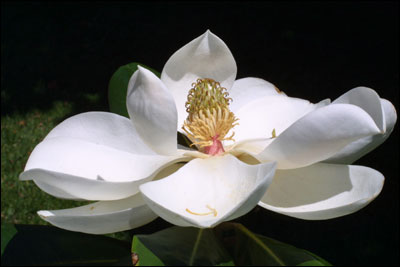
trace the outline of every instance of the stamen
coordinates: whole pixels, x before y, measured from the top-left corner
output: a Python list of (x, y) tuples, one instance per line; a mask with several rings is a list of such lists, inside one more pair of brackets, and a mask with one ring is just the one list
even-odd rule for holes
[(276, 132), (275, 127), (272, 132), (272, 138), (276, 138)]
[[(228, 107), (229, 103), (232, 99), (228, 97), (228, 92), (226, 92), (226, 88), (221, 87), (219, 83), (211, 79), (206, 78), (204, 79), (197, 79), (197, 82), (192, 84), (192, 87), (189, 91), (188, 97), (185, 105), (188, 116), (182, 128), (193, 143), (195, 145), (199, 146), (202, 151), (208, 154), (215, 155), (220, 154), (224, 151), (221, 141), (228, 140), (234, 141), (233, 137), (235, 133), (232, 133), (230, 137), (225, 137), (234, 126), (238, 125), (238, 120)], [(208, 149), (209, 147), (217, 148), (219, 149)]]
[(214, 217), (218, 216), (217, 215), (217, 210), (213, 208), (212, 208), (208, 205), (205, 206), (212, 211), (205, 213), (199, 213), (190, 211), (187, 207), (186, 210), (186, 211), (191, 214), (201, 216), (205, 216), (213, 214)]

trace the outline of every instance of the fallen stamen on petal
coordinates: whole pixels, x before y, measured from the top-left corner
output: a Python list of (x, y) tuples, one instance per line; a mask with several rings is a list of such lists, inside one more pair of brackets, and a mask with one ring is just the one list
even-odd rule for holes
[(226, 88), (221, 87), (219, 83), (211, 79), (198, 79), (197, 82), (192, 84), (193, 88), (189, 92), (186, 104), (185, 105), (188, 116), (182, 128), (193, 143), (192, 145), (198, 145), (201, 151), (210, 155), (219, 155), (225, 152), (221, 141), (228, 140), (234, 141), (233, 137), (234, 133), (227, 137), (226, 136), (231, 129), (238, 124), (238, 120), (228, 107), (229, 103), (232, 99), (228, 97), (228, 93), (226, 92)]
[(213, 214), (214, 218), (215, 217), (217, 216), (217, 212), (216, 209), (212, 208), (208, 205), (205, 206), (212, 211), (205, 213), (199, 213), (190, 211), (187, 207), (186, 210), (187, 212), (193, 215), (204, 216)]
[(284, 94), (278, 87), (274, 86), (275, 90), (280, 94)]
[(275, 127), (272, 132), (272, 138), (276, 138), (276, 132)]

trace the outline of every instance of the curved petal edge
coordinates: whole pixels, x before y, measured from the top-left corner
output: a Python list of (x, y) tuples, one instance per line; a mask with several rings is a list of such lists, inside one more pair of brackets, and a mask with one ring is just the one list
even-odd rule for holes
[(105, 234), (128, 230), (139, 227), (148, 223), (157, 218), (157, 215), (150, 210), (144, 202), (141, 195), (137, 194), (129, 198), (115, 201), (102, 201), (79, 207), (68, 209), (47, 211), (47, 210), (38, 211), (38, 215), (43, 219), (55, 226), (68, 230), (93, 234)]
[(368, 167), (352, 165), (341, 165), (322, 163), (318, 163), (307, 167), (290, 170), (278, 170), (272, 183), (259, 203), (260, 206), (272, 211), (293, 217), (308, 220), (324, 220), (338, 217), (353, 213), (364, 207), (377, 197), (383, 188), (384, 180), (384, 176), (379, 172)]

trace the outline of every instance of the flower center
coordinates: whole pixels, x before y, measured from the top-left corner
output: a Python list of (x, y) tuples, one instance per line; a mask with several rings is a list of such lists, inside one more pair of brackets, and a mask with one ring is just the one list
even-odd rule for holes
[(231, 129), (238, 124), (238, 120), (228, 107), (229, 103), (232, 99), (228, 97), (228, 93), (224, 87), (221, 87), (219, 83), (211, 79), (207, 78), (202, 79), (198, 78), (197, 82), (193, 83), (188, 95), (185, 105), (188, 116), (182, 128), (187, 134), (190, 140), (199, 147), (199, 150), (210, 155), (218, 155), (225, 152), (221, 141), (228, 140), (234, 141), (234, 131), (229, 137), (225, 137)]

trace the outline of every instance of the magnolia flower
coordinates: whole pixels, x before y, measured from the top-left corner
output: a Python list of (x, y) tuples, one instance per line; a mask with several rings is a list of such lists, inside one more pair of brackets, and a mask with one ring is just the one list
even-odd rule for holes
[[(234, 219), (247, 213), (257, 205), (276, 212), (301, 219), (314, 220), (328, 219), (352, 213), (364, 207), (380, 193), (384, 180), (383, 174), (370, 168), (350, 164), (382, 143), (391, 133), (397, 118), (394, 107), (389, 101), (380, 98), (374, 90), (364, 87), (354, 88), (331, 103), (329, 99), (313, 104), (305, 100), (289, 97), (267, 81), (257, 78), (236, 79), (236, 63), (226, 44), (215, 35), (208, 31), (174, 53), (165, 64), (160, 79), (147, 69), (140, 67), (132, 76), (129, 82), (127, 97), (128, 118), (105, 112), (88, 112), (71, 117), (55, 127), (33, 151), (20, 178), (22, 180), (33, 180), (41, 189), (55, 197), (98, 202), (76, 208), (37, 212), (43, 219), (58, 227), (70, 230), (98, 234), (120, 231), (142, 226), (159, 216), (171, 223), (179, 226), (212, 227), (221, 222)], [(177, 130), (192, 142), (190, 149), (177, 145)]]

